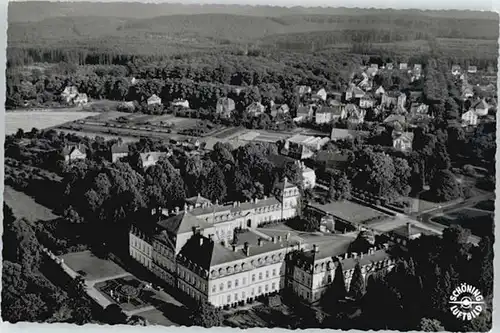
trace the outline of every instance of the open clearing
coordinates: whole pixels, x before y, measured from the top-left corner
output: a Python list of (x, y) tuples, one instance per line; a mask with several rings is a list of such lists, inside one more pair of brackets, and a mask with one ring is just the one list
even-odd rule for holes
[(89, 251), (82, 251), (84, 252), (70, 253), (66, 254), (61, 257), (69, 268), (82, 275), (85, 279), (90, 281), (113, 277), (119, 275), (126, 274), (127, 272), (115, 263), (109, 260), (101, 259), (97, 257)]
[(4, 201), (12, 210), (14, 214), (18, 218), (24, 218), (31, 222), (40, 221), (38, 220), (47, 221), (52, 220), (58, 217), (57, 215), (53, 214), (51, 210), (46, 207), (39, 204), (34, 199), (27, 195), (21, 192), (15, 190), (9, 186), (5, 186), (4, 193)]
[(43, 129), (59, 125), (68, 122), (73, 121), (98, 114), (94, 112), (68, 111), (52, 111), (48, 110), (46, 111), (20, 111), (6, 112), (6, 135), (15, 134), (19, 128), (29, 132), (32, 128)]

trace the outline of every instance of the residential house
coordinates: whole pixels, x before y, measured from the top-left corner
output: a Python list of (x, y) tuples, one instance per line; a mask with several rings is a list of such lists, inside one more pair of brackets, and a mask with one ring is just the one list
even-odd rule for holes
[(462, 90), (462, 99), (466, 100), (474, 96), (474, 92), (472, 86), (470, 85), (463, 85)]
[(362, 109), (358, 109), (355, 104), (350, 104), (346, 105), (345, 110), (347, 117), (347, 122), (349, 127), (352, 128), (356, 127), (360, 124), (364, 122), (364, 118), (366, 113), (366, 111)]
[(364, 95), (359, 101), (359, 104), (360, 108), (366, 109), (369, 108), (373, 108), (375, 102), (373, 98), (368, 95)]
[(376, 90), (375, 92), (375, 96), (378, 97), (380, 97), (386, 93), (385, 88), (384, 90), (383, 86), (379, 86)]
[(66, 86), (61, 95), (65, 101), (67, 103), (71, 103), (73, 100), (78, 94), (78, 89), (74, 86)]
[(188, 101), (184, 99), (177, 99), (172, 102), (172, 106), (186, 108), (184, 109), (189, 109), (190, 106)]
[(422, 72), (422, 65), (420, 64), (414, 64), (413, 71), (413, 72), (420, 73)]
[(157, 105), (161, 105), (162, 101), (160, 97), (159, 97), (155, 94), (154, 94), (148, 98), (147, 101), (147, 105), (150, 106)]
[(305, 166), (304, 162), (298, 161), (295, 163), (297, 164), (302, 175), (302, 188), (305, 189), (311, 189), (315, 187), (316, 185), (316, 175), (314, 170), (306, 166)]
[(132, 77), (130, 81), (130, 82), (131, 85), (135, 85), (136, 84), (138, 80), (134, 77)]
[(413, 136), (414, 136), (412, 132), (394, 132), (393, 130), (393, 147), (398, 150), (401, 151), (410, 151), (412, 148)]
[(477, 73), (477, 66), (468, 66), (468, 68), (467, 72), (470, 73)]
[(117, 108), (118, 108), (118, 110), (130, 112), (134, 112), (136, 107), (133, 101), (127, 101), (119, 104)]
[(326, 101), (327, 97), (327, 93), (325, 89), (323, 88), (322, 87), (319, 91), (314, 94), (313, 99), (313, 100), (315, 99), (319, 100)]
[(371, 67), (366, 70), (366, 73), (368, 77), (373, 77), (377, 74), (378, 70), (378, 68)]
[(121, 158), (128, 156), (129, 152), (129, 148), (128, 144), (122, 143), (116, 143), (112, 145), (108, 151), (108, 160), (114, 163), (120, 159)]
[(140, 153), (139, 155), (141, 164), (143, 169), (146, 169), (151, 166), (156, 165), (157, 162), (163, 157), (167, 157), (169, 153), (165, 152), (147, 152), (145, 153)]
[(473, 107), (475, 111), (478, 116), (487, 116), (488, 114), (489, 106), (487, 102), (483, 99), (474, 104)]
[(234, 110), (235, 110), (235, 103), (233, 99), (226, 97), (221, 97), (217, 102), (216, 109), (216, 113), (220, 115), (223, 118), (229, 118)]
[(399, 69), (402, 70), (407, 70), (408, 68), (408, 64), (406, 63), (400, 63), (399, 65)]
[(256, 101), (252, 103), (246, 108), (247, 113), (253, 116), (257, 116), (264, 113), (265, 111), (265, 107), (259, 102)]
[(297, 87), (297, 93), (301, 96), (308, 94), (311, 94), (312, 91), (310, 86), (302, 85), (298, 86)]
[(339, 102), (343, 101), (342, 100), (343, 93), (340, 91), (331, 91), (328, 93), (328, 97), (330, 97), (330, 100), (334, 100)]
[(73, 103), (76, 105), (80, 106), (87, 105), (88, 103), (88, 98), (87, 94), (83, 93), (78, 93), (76, 97), (73, 99)]
[(379, 65), (375, 63), (371, 63), (373, 64), (370, 64), (370, 68), (373, 68), (377, 70), (379, 69)]
[(383, 120), (384, 124), (389, 124), (389, 125), (395, 122), (400, 122), (398, 123), (403, 124), (407, 121), (404, 119), (406, 119), (404, 115), (392, 114), (390, 115)]
[(452, 75), (460, 75), (461, 73), (461, 67), (458, 65), (452, 65), (451, 70)]
[(312, 119), (314, 112), (313, 107), (310, 105), (306, 106), (304, 105), (300, 105), (297, 109), (296, 116), (293, 120), (297, 122), (307, 121), (311, 119)]
[[(303, 146), (312, 152), (320, 150), (328, 141), (329, 143), (329, 137), (317, 137), (298, 134), (291, 137), (286, 140), (284, 148), (290, 152), (292, 149), (292, 144), (297, 145)], [(302, 151), (297, 155), (303, 156), (310, 153), (307, 151)], [(301, 159), (297, 157), (293, 158)], [(294, 157), (290, 155), (290, 153), (289, 156)]]
[(386, 63), (386, 69), (389, 70), (393, 70), (393, 63)]
[(478, 121), (478, 117), (477, 113), (473, 110), (472, 109), (463, 113), (461, 117), (462, 121), (462, 123), (466, 126), (476, 126)]
[(273, 105), (271, 108), (271, 115), (272, 117), (276, 117), (279, 114), (285, 114), (289, 113), (290, 110), (288, 105), (286, 104), (283, 104), (279, 105)]
[(69, 144), (65, 145), (61, 152), (65, 162), (68, 163), (78, 160), (86, 159), (86, 149), (85, 145), (81, 144)]
[(333, 141), (349, 139), (354, 139), (354, 138), (367, 136), (370, 133), (365, 131), (360, 131), (348, 129), (332, 128), (330, 139)]
[(411, 105), (410, 112), (413, 114), (427, 114), (428, 112), (429, 106), (425, 104), (421, 103), (412, 103)]
[(358, 87), (354, 85), (350, 85), (346, 92), (346, 99), (347, 101), (351, 101), (353, 99), (358, 99), (362, 98), (365, 94), (365, 92), (361, 89)]
[(323, 124), (333, 122), (335, 122), (346, 117), (346, 113), (344, 107), (340, 104), (336, 106), (326, 107), (322, 107), (316, 110), (315, 117), (315, 123), (318, 124)]

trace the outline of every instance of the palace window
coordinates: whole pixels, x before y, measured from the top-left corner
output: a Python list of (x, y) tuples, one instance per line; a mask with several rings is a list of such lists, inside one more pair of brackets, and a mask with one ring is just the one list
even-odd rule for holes
[(231, 281), (228, 281), (227, 284), (227, 288), (230, 289), (232, 285)]
[(245, 299), (245, 295), (246, 297), (244, 290), (242, 293), (242, 299)]
[(270, 271), (266, 270), (266, 278), (269, 278), (269, 272)]
[(227, 295), (227, 303), (230, 303), (231, 301), (231, 296), (229, 295)]
[(238, 301), (238, 295), (236, 292), (234, 295), (234, 300), (237, 301)]
[(268, 289), (268, 284), (266, 284), (265, 286), (265, 290), (267, 293)]
[(212, 293), (215, 293), (216, 291), (216, 287), (214, 284), (212, 288)]
[(260, 285), (258, 288), (258, 294), (261, 294), (262, 292), (262, 288)]
[(236, 279), (235, 282), (235, 287), (238, 287), (238, 279)]
[(255, 274), (252, 274), (252, 282), (255, 282)]
[(245, 285), (246, 283), (246, 277), (243, 277), (242, 281), (242, 285)]
[(223, 283), (220, 283), (220, 289), (219, 287), (220, 291), (223, 291)]
[(261, 271), (259, 274), (259, 280), (262, 280), (263, 276)]
[(275, 290), (276, 288), (276, 283), (273, 282), (272, 285), (272, 290)]
[(272, 275), (275, 276), (276, 276), (276, 269), (273, 269), (272, 271)]

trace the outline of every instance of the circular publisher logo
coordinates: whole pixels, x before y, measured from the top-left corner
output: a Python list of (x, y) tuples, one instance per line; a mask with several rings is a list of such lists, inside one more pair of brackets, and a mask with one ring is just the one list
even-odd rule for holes
[(475, 287), (465, 283), (463, 283), (454, 289), (449, 299), (449, 302), (451, 306), (450, 309), (457, 318), (465, 321), (469, 321), (479, 316), (484, 308), (484, 299), (480, 291)]

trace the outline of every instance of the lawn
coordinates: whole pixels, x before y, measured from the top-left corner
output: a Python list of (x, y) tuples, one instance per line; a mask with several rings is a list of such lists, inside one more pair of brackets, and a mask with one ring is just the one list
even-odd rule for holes
[(69, 111), (52, 111), (49, 110), (45, 111), (20, 111), (6, 112), (6, 135), (14, 134), (20, 128), (26, 131), (30, 131), (34, 127), (39, 129), (43, 129), (56, 126), (64, 123), (73, 121), (95, 115), (95, 112)]
[(81, 274), (85, 279), (90, 281), (99, 279), (108, 278), (119, 275), (126, 274), (126, 271), (112, 261), (98, 258), (89, 251), (82, 251), (84, 252), (70, 253), (60, 256), (70, 268), (76, 272)]
[(52, 220), (58, 218), (58, 216), (52, 213), (50, 209), (37, 203), (34, 199), (24, 193), (15, 190), (9, 186), (5, 186), (4, 193), (4, 201), (12, 210), (14, 214), (18, 218), (24, 218), (27, 220), (32, 222), (41, 220), (46, 221)]
[(492, 234), (493, 218), (493, 214), (489, 212), (473, 209), (464, 208), (457, 211), (452, 212), (432, 218), (432, 221), (448, 226), (451, 225), (456, 224), (468, 229), (470, 229), (472, 234), (480, 237)]

